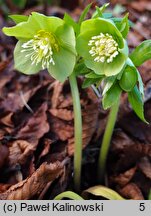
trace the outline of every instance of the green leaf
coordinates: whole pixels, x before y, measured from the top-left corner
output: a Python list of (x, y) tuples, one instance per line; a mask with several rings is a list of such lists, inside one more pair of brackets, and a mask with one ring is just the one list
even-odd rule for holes
[(83, 198), (77, 194), (71, 191), (66, 191), (64, 192), (63, 192), (58, 195), (53, 199), (56, 200), (60, 200), (64, 198), (68, 198), (74, 200), (83, 200)]
[(103, 91), (102, 95), (105, 95), (110, 88), (111, 88), (114, 83), (116, 79), (116, 76), (110, 76), (112, 77), (108, 77), (104, 79), (105, 84), (106, 83), (104, 88)]
[(64, 21), (69, 25), (73, 27), (74, 31), (77, 33), (79, 29), (78, 26), (78, 24), (74, 21), (72, 17), (66, 13), (65, 13), (64, 17)]
[(77, 36), (80, 32), (80, 29), (81, 25), (88, 13), (92, 4), (93, 3), (88, 4), (87, 6), (82, 13), (79, 19), (78, 24), (78, 29), (76, 33), (77, 33)]
[(146, 61), (150, 59), (151, 59), (151, 40), (145, 40), (145, 41), (140, 44), (140, 45), (136, 47), (132, 53), (131, 53), (129, 57), (130, 57), (130, 58), (134, 64), (135, 66), (139, 66), (143, 64)]
[(121, 22), (116, 25), (120, 31), (123, 37), (126, 38), (128, 34), (129, 30), (129, 29), (128, 14), (128, 12), (121, 21)]
[(10, 18), (17, 24), (21, 22), (26, 22), (27, 21), (29, 17), (24, 15), (9, 15), (9, 19)]
[(86, 67), (87, 66), (83, 63), (85, 62), (81, 62), (77, 64), (76, 64), (74, 69), (74, 73), (77, 75), (75, 76), (84, 75), (90, 72), (90, 69)]
[(122, 74), (122, 76), (120, 80), (119, 79), (119, 84), (122, 89), (127, 92), (131, 91), (134, 87), (135, 86), (138, 79), (137, 70), (135, 67), (136, 66), (131, 66), (127, 65), (124, 70)]
[(100, 81), (102, 80), (99, 78), (93, 78), (95, 79), (90, 78), (86, 78), (83, 83), (82, 86), (82, 88), (86, 88), (93, 84), (96, 84)]
[(104, 4), (101, 8), (100, 6), (100, 8), (96, 6), (96, 11), (93, 13), (92, 18), (103, 17), (104, 17), (103, 13), (109, 5), (109, 3)]
[[(123, 19), (124, 18), (120, 18), (114, 17), (112, 18), (110, 18), (115, 24), (118, 28), (119, 27), (121, 22)], [(132, 27), (132, 29), (135, 25), (132, 21), (128, 20), (129, 26), (130, 27)]]
[(82, 13), (79, 19), (78, 24), (81, 25), (81, 24), (84, 20), (89, 11), (92, 4), (93, 3), (88, 4), (87, 6)]
[(85, 75), (86, 78), (96, 79), (94, 78), (102, 79), (103, 76), (101, 76), (93, 72), (91, 72)]
[(109, 188), (104, 186), (99, 185), (97, 186), (91, 187), (88, 189), (82, 192), (82, 196), (86, 199), (88, 199), (90, 193), (91, 194), (97, 196), (103, 197), (109, 200), (126, 200), (115, 191)]
[(103, 97), (102, 102), (103, 108), (106, 109), (110, 108), (115, 102), (116, 104), (116, 102), (119, 98), (121, 94), (122, 90), (121, 89), (117, 83), (115, 83), (106, 93)]
[(143, 98), (144, 95), (144, 85), (140, 74), (138, 70), (137, 71), (138, 78), (139, 86), (139, 90), (142, 95)]
[(128, 99), (132, 107), (136, 114), (140, 119), (146, 123), (148, 123), (145, 119), (144, 114), (144, 110), (142, 97), (140, 91), (139, 91), (137, 86), (136, 85), (132, 91), (128, 93)]

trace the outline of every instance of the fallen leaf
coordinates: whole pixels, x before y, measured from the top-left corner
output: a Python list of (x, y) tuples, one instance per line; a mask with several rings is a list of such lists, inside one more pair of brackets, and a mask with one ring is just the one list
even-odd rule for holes
[(120, 194), (128, 199), (137, 200), (144, 200), (144, 199), (143, 195), (141, 191), (137, 185), (133, 183), (129, 183), (131, 184), (128, 184), (123, 188), (119, 190)]
[(32, 176), (12, 186), (6, 191), (5, 192), (0, 194), (0, 199), (4, 200), (26, 200), (30, 199), (36, 195), (40, 194), (41, 192), (47, 184), (48, 182), (52, 182), (61, 175), (63, 167), (63, 165), (59, 162), (58, 162), (51, 164), (43, 163), (32, 175)]
[(9, 152), (8, 147), (4, 145), (3, 146), (0, 142), (0, 168), (2, 168), (8, 158)]
[(151, 179), (151, 165), (150, 161), (147, 157), (143, 157), (145, 158), (142, 158), (138, 164), (138, 167), (147, 178)]
[(46, 115), (47, 108), (47, 104), (45, 103), (43, 103), (33, 115), (26, 123), (24, 127), (21, 128), (18, 132), (15, 137), (17, 139), (25, 140), (31, 143), (35, 146), (37, 146), (39, 140), (43, 135), (49, 131), (49, 125), (47, 121), (47, 113)]
[(123, 173), (118, 174), (120, 175), (115, 176), (111, 176), (110, 178), (111, 182), (119, 185), (122, 187), (129, 183), (133, 177), (135, 173), (137, 168), (135, 167), (132, 168), (128, 170)]

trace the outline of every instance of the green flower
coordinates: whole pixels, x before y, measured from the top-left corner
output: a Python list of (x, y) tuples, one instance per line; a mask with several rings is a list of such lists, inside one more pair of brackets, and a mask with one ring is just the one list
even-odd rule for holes
[(128, 48), (126, 42), (123, 38), (122, 35), (112, 21), (104, 19), (105, 18), (98, 18), (94, 19), (91, 19), (83, 22), (81, 26), (80, 33), (80, 34), (77, 39), (77, 50), (79, 54), (80, 55), (84, 58), (86, 66), (94, 71), (96, 74), (108, 76), (112, 76), (117, 74), (121, 71), (125, 64), (126, 60), (128, 56)]
[(76, 61), (75, 40), (75, 36), (73, 28), (65, 23), (62, 19), (55, 17), (48, 17), (38, 13), (33, 12), (31, 16), (27, 17), (27, 20), (19, 23), (15, 26), (10, 28), (3, 28), (4, 33), (9, 36), (15, 36), (19, 40), (15, 48), (14, 52), (15, 68), (21, 72), (25, 74), (34, 74), (38, 72), (42, 69), (48, 69), (48, 72), (56, 79), (63, 82), (73, 71), (74, 66)]

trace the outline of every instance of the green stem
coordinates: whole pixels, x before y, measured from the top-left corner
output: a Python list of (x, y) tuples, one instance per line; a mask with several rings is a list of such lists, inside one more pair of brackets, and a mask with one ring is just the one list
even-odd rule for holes
[(113, 132), (116, 120), (118, 111), (119, 110), (119, 106), (120, 98), (118, 100), (111, 108), (107, 123), (103, 138), (102, 143), (100, 150), (99, 158), (98, 163), (98, 183), (102, 182), (104, 180), (104, 176), (106, 165), (107, 156), (109, 151), (110, 144)]
[(74, 161), (74, 186), (76, 191), (78, 192), (80, 191), (81, 181), (81, 172), (82, 154), (82, 119), (81, 108), (79, 92), (77, 82), (76, 77), (74, 73), (72, 73), (69, 78), (69, 80), (71, 88), (72, 97), (73, 101), (74, 119), (74, 134), (75, 144)]

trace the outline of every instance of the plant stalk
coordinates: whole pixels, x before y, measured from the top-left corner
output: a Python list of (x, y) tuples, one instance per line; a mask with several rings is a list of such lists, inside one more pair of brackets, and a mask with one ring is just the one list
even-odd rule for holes
[(79, 92), (77, 82), (76, 77), (74, 73), (74, 72), (70, 75), (69, 79), (71, 90), (73, 102), (74, 118), (74, 136), (75, 144), (74, 161), (74, 184), (75, 190), (76, 192), (80, 192), (81, 180), (81, 175), (82, 157), (82, 119), (81, 108)]
[(120, 100), (120, 96), (118, 100), (118, 101), (112, 106), (110, 111), (106, 127), (103, 138), (102, 143), (100, 150), (99, 158), (98, 163), (98, 170), (97, 175), (98, 183), (99, 183), (103, 182), (104, 178), (105, 171), (106, 167), (107, 156), (109, 151), (110, 145), (111, 140), (114, 128), (116, 121), (119, 108)]

